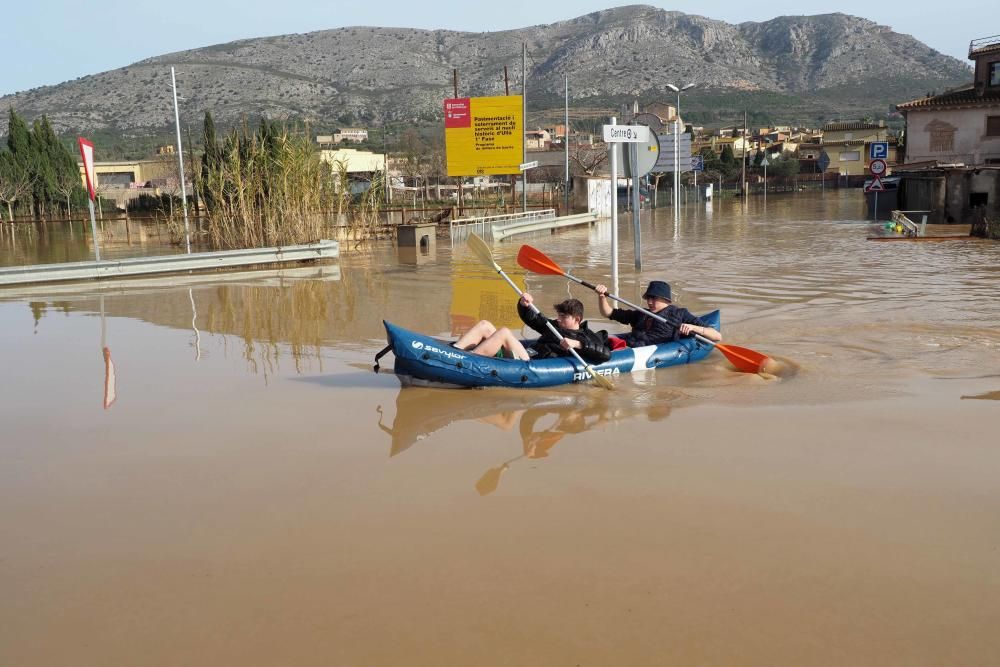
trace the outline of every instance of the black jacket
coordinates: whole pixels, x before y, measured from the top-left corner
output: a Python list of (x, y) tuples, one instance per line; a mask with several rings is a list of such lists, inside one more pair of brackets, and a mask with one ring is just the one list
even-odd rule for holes
[(632, 331), (626, 337), (629, 347), (639, 347), (677, 340), (680, 336), (678, 329), (681, 322), (703, 327), (709, 325), (685, 309), (671, 304), (657, 314), (669, 322), (662, 322), (640, 310), (614, 309), (608, 319), (632, 326)]
[(535, 312), (518, 301), (518, 313), (524, 323), (541, 335), (531, 346), (536, 352), (535, 358), (546, 358), (570, 356), (569, 352), (560, 347), (559, 341), (548, 328), (546, 322), (550, 322), (563, 337), (579, 341), (581, 346), (577, 351), (584, 360), (594, 364), (599, 364), (610, 360), (611, 352), (607, 339), (607, 332), (603, 330), (597, 332), (590, 330), (587, 321), (582, 322), (578, 330), (570, 330), (560, 327), (557, 320), (548, 320), (544, 315)]

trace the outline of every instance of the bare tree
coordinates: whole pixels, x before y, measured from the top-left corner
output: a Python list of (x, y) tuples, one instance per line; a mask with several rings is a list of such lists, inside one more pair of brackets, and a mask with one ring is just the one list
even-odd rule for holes
[(577, 165), (583, 173), (589, 176), (593, 176), (596, 172), (608, 159), (608, 152), (607, 148), (603, 146), (599, 147), (584, 145), (578, 145), (570, 154), (570, 159)]
[(71, 199), (74, 192), (81, 186), (78, 172), (59, 171), (56, 175), (56, 179), (54, 185), (55, 190), (65, 199), (66, 205), (66, 214), (67, 218), (72, 218), (71, 205)]
[(13, 204), (30, 195), (33, 187), (33, 180), (27, 171), (17, 168), (7, 153), (1, 153), (0, 158), (0, 201), (6, 204), (8, 212), (9, 221), (13, 223)]

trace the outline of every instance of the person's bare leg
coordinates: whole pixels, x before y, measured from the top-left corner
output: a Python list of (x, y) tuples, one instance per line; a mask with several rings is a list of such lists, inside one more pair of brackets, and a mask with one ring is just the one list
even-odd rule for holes
[(496, 327), (490, 322), (486, 320), (482, 320), (475, 325), (458, 339), (454, 344), (455, 347), (464, 350), (469, 350), (491, 336), (496, 332)]
[(530, 357), (524, 347), (521, 343), (508, 328), (505, 327), (500, 329), (473, 349), (473, 352), (485, 356), (492, 356), (503, 347), (506, 356), (515, 359), (527, 361)]

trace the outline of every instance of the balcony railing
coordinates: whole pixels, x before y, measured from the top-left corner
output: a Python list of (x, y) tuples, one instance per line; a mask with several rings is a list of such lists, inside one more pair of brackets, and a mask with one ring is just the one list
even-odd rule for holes
[(1000, 35), (995, 35), (997, 36), (986, 37), (970, 41), (969, 54), (970, 58), (975, 52), (994, 46), (1000, 45)]

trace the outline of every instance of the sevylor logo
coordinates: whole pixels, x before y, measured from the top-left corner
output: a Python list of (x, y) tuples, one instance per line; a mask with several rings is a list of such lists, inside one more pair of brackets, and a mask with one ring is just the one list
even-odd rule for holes
[(417, 350), (423, 350), (426, 352), (431, 352), (450, 359), (464, 359), (465, 355), (449, 350), (442, 349), (430, 344), (425, 344), (420, 341), (412, 341), (411, 346)]

